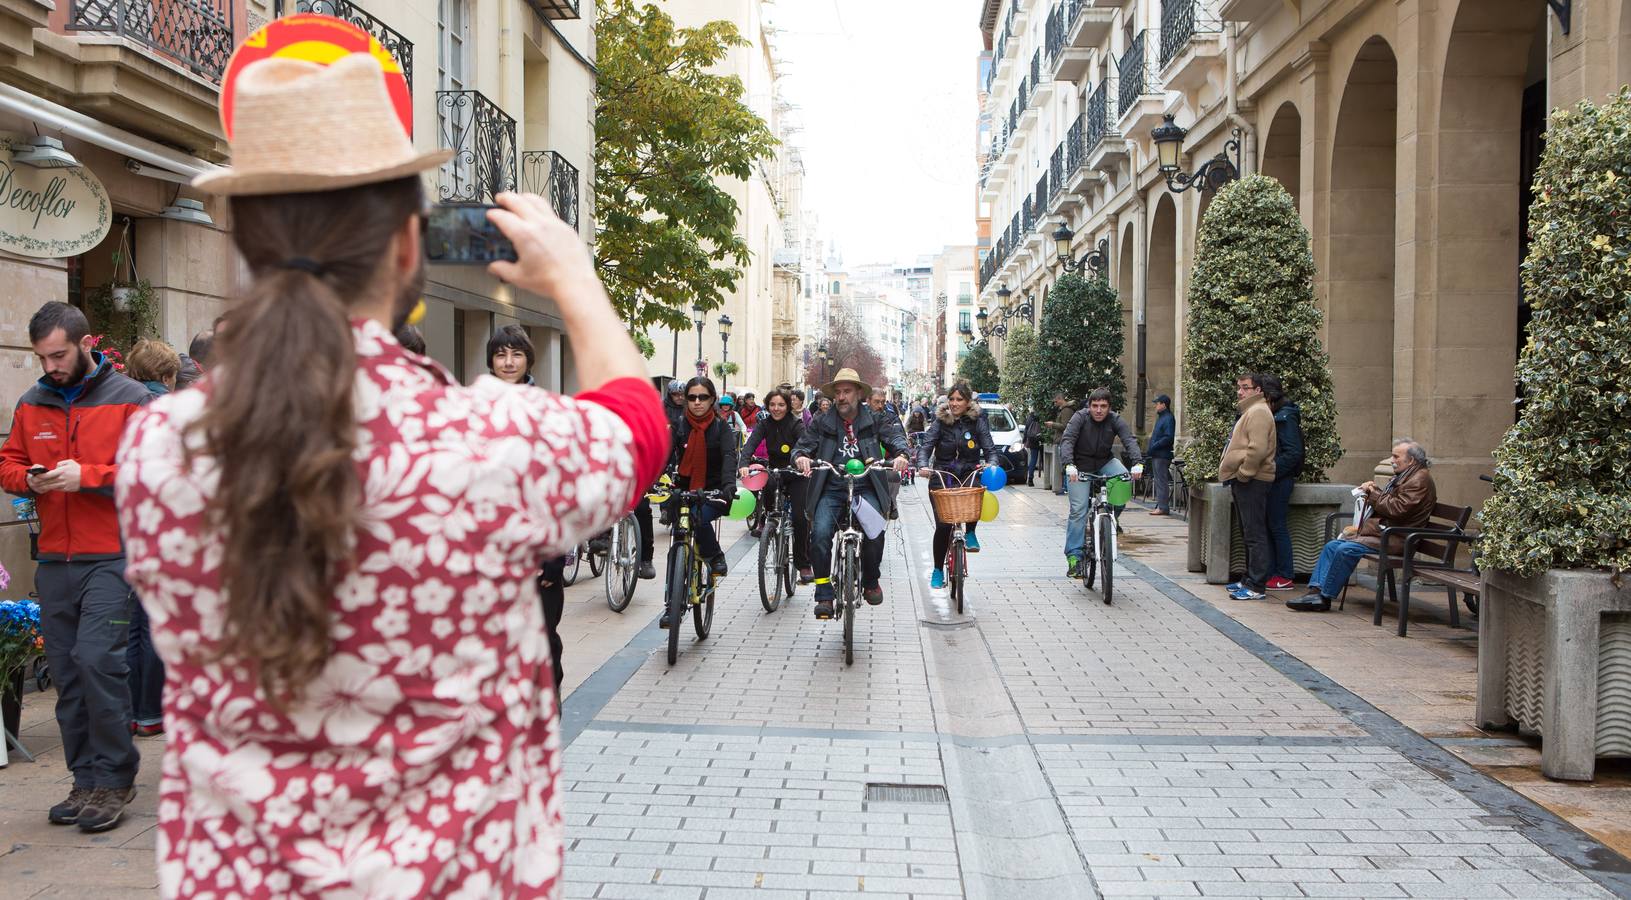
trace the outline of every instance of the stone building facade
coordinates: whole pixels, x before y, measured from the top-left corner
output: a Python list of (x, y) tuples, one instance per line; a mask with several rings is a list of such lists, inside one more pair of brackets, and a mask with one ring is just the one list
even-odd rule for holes
[(1527, 315), (1519, 282), (1530, 177), (1539, 155), (1547, 111), (1586, 98), (1600, 100), (1631, 79), (1631, 0), (1571, 0), (1567, 26), (1546, 2), (1490, 0), (987, 0), (978, 10), (995, 55), (990, 108), (1020, 126), (995, 135), (981, 197), (992, 204), (993, 248), (982, 264), (981, 300), (994, 308), (999, 286), (1042, 303), (1061, 270), (1050, 235), (1063, 223), (1072, 230), (1074, 257), (1104, 246), (1111, 282), (1123, 295), (1131, 415), (1141, 431), (1150, 427), (1154, 394), (1172, 394), (1183, 430), (1182, 361), (1187, 287), (1207, 194), (1172, 192), (1158, 169), (1150, 131), (1167, 114), (1188, 131), (1180, 164), (1188, 172), (1238, 139), (1241, 168), (1277, 177), (1293, 196), (1311, 236), (1345, 453), (1332, 478), (1352, 482), (1368, 476), (1394, 436), (1414, 436), (1435, 456), (1441, 497), (1474, 504), (1486, 495), (1476, 475), (1491, 468), (1490, 453), (1515, 417), (1513, 370)]

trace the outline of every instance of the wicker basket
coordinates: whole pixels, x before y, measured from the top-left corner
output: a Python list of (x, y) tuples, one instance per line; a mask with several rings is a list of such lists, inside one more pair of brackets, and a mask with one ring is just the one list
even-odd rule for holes
[(981, 517), (985, 488), (977, 486), (941, 489), (929, 491), (929, 495), (937, 520), (942, 523), (952, 524), (977, 522)]

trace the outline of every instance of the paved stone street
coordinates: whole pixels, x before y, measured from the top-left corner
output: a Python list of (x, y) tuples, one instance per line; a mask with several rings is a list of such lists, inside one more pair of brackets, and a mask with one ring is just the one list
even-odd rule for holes
[[(668, 667), (657, 619), (660, 584), (644, 581), (627, 614), (607, 613), (597, 578), (569, 590), (565, 768), (568, 898), (602, 898), (1049, 897), (1242, 896), (1391, 897), (1602, 897), (1631, 894), (1621, 857), (1271, 643), (1245, 622), (1190, 592), (1168, 553), (1183, 524), (1130, 510), (1114, 605), (1060, 577), (1063, 500), (1027, 487), (1003, 491), (1001, 519), (984, 528), (964, 616), (927, 588), (931, 523), (921, 486), (906, 491), (885, 562), (886, 605), (861, 611), (854, 666), (844, 666), (839, 626), (813, 620), (808, 588), (773, 615), (756, 598), (756, 543), (731, 522), (724, 535), (733, 560), (709, 640), (697, 642), (687, 621), (678, 665)], [(107, 896), (152, 889), (153, 775), (162, 741), (143, 741), (145, 788), (128, 823), (101, 837), (45, 826), (39, 812), (65, 785), (45, 698), (29, 695), (27, 739), (43, 760), (0, 772), (0, 895)], [(1343, 628), (1338, 618), (1289, 620), (1283, 627)], [(1272, 618), (1274, 603), (1250, 612)]]

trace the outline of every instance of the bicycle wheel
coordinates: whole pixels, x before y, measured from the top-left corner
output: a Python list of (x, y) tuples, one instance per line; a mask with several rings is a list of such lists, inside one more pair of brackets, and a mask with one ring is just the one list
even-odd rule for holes
[(587, 559), (590, 569), (591, 577), (599, 577), (606, 565), (606, 556), (590, 548), (588, 544), (582, 545), (586, 553)]
[(578, 576), (582, 558), (586, 551), (586, 545), (580, 544), (566, 556), (563, 571), (562, 582), (566, 587), (574, 584)]
[(842, 586), (843, 632), (845, 659), (846, 666), (852, 665), (854, 658), (854, 625), (860, 599), (857, 595), (857, 580), (852, 573), (860, 573), (859, 559), (849, 559), (846, 566), (846, 577)]
[(667, 652), (669, 666), (677, 661), (679, 641), (678, 636), (686, 609), (690, 585), (690, 547), (683, 543), (677, 543), (671, 547), (668, 560), (665, 602), (669, 622)]
[(767, 613), (778, 610), (782, 597), (782, 577), (780, 555), (780, 542), (776, 535), (766, 533), (759, 542), (758, 565), (758, 581), (762, 604)]
[(636, 585), (640, 556), (642, 550), (638, 528), (632, 518), (626, 516), (613, 526), (604, 577), (606, 596), (609, 608), (621, 614), (630, 603)]
[(716, 590), (712, 582), (713, 577), (708, 570), (708, 563), (698, 557), (694, 565), (696, 581), (696, 592), (700, 597), (699, 602), (692, 604), (693, 623), (698, 640), (706, 639), (709, 635), (714, 611), (714, 601)]
[(1090, 530), (1085, 536), (1084, 554), (1081, 560), (1079, 574), (1086, 589), (1092, 590), (1095, 585), (1097, 572), (1097, 517), (1091, 517), (1090, 522)]
[(1102, 598), (1105, 605), (1112, 603), (1112, 586), (1114, 555), (1114, 534), (1115, 524), (1113, 516), (1107, 515), (1101, 517), (1098, 522), (1098, 550)]
[(962, 540), (955, 540), (950, 550), (949, 575), (950, 575), (951, 597), (955, 604), (955, 608), (958, 614), (964, 614), (964, 600), (965, 580), (967, 571), (966, 564), (966, 549)]

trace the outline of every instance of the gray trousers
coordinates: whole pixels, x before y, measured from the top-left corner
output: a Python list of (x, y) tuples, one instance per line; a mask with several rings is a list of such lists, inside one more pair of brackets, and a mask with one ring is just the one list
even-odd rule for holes
[(1156, 508), (1163, 512), (1169, 512), (1171, 489), (1170, 470), (1171, 460), (1163, 458), (1152, 458), (1150, 462), (1152, 471)]
[(36, 572), (46, 657), (58, 692), (56, 711), (66, 761), (78, 788), (119, 788), (133, 785), (140, 759), (129, 729), (133, 716), (126, 655), (135, 597), (124, 577), (124, 559), (83, 562), (41, 561)]

